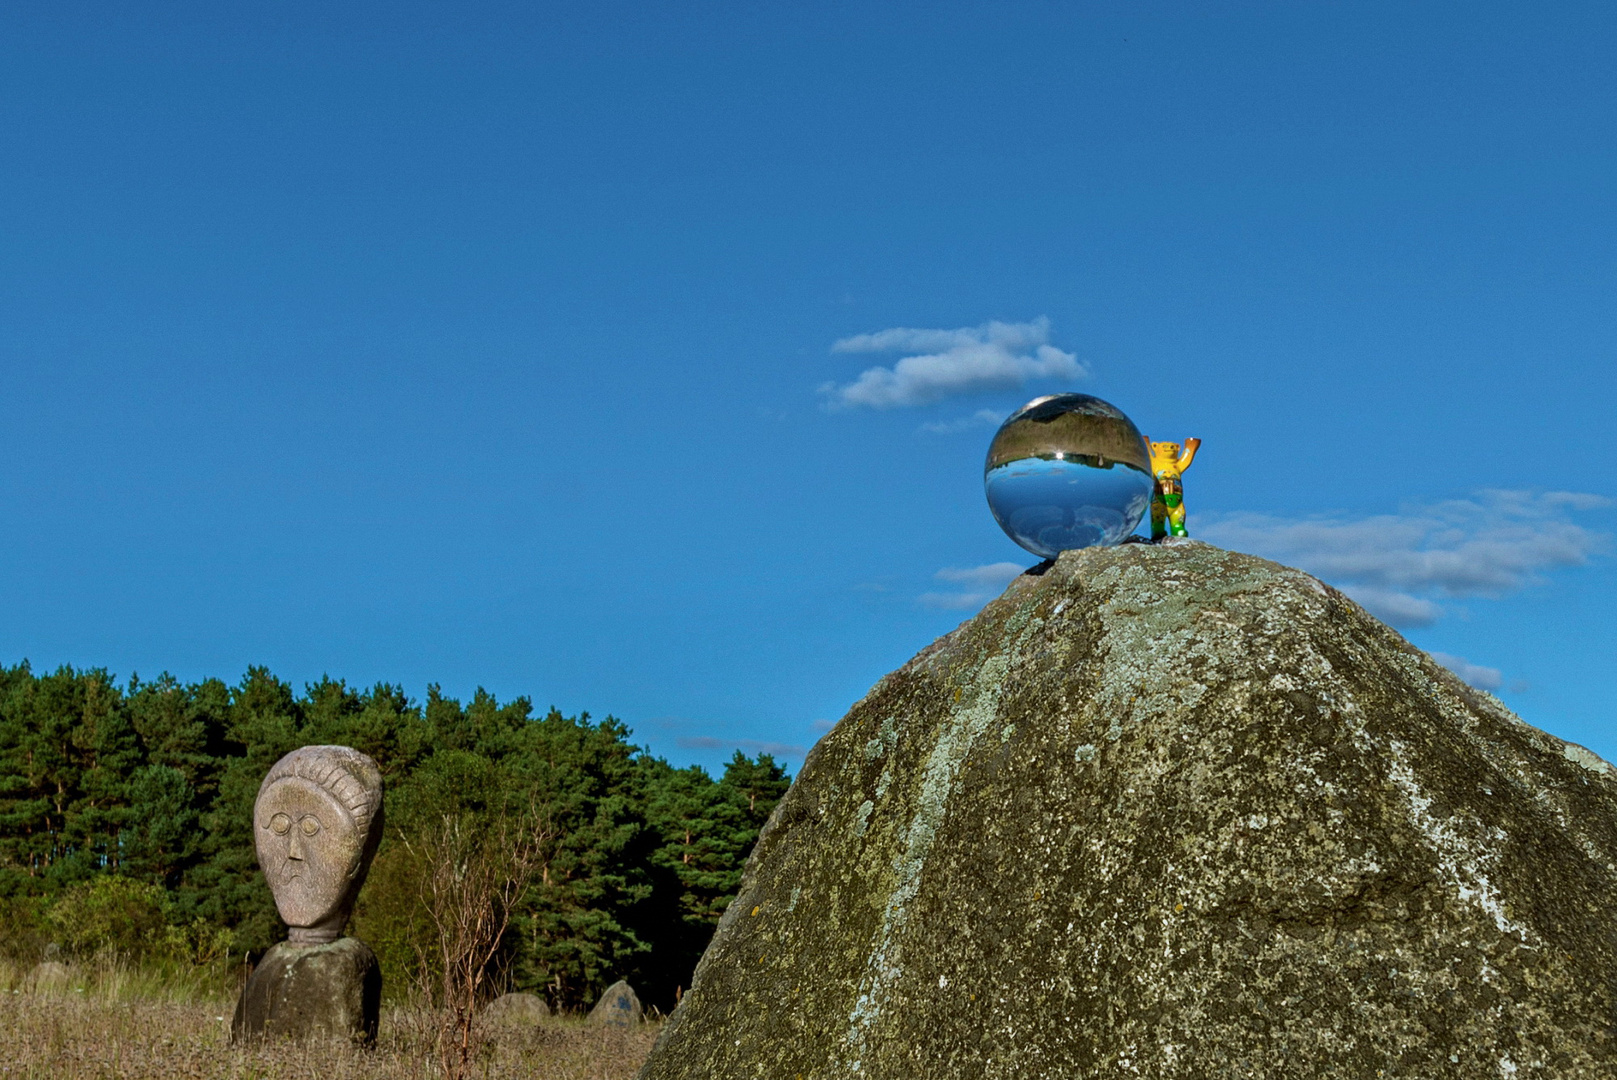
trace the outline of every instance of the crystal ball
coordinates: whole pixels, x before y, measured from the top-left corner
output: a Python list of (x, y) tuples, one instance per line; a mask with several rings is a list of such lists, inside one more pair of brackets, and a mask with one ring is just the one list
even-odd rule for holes
[(997, 431), (988, 450), (984, 479), (987, 501), (996, 520), (1011, 540), (1042, 558), (1053, 558), (1063, 550), (1118, 543), (1130, 535), (1148, 508), (1153, 486), (1147, 442), (1133, 422), (1117, 407), (1090, 395), (1071, 393), (1036, 398), (1011, 415)]

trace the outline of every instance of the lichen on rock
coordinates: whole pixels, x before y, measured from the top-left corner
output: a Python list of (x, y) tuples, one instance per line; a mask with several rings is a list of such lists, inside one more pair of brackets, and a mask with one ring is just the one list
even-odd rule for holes
[(816, 747), (760, 838), (739, 893), (643, 1072), (643, 1078), (1158, 1077), (1603, 1077), (1617, 1075), (1617, 774), (1594, 754), (1525, 725), (1495, 699), (1462, 683), (1337, 591), (1296, 570), (1195, 542), (1078, 550), (1021, 577), (981, 613), (882, 680)]

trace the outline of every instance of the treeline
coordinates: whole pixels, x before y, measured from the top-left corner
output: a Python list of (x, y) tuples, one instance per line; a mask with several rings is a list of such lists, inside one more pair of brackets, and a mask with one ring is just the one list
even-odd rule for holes
[(616, 978), (627, 977), (650, 1002), (667, 1007), (691, 974), (739, 880), (746, 856), (790, 778), (769, 755), (735, 755), (717, 780), (698, 767), (676, 768), (630, 743), (630, 731), (617, 720), (535, 714), (527, 698), (502, 703), (481, 690), (465, 704), (430, 686), (422, 704), (386, 683), (362, 691), (326, 677), (301, 692), (259, 667), (233, 686), (215, 678), (187, 685), (167, 677), (118, 685), (106, 671), (63, 669), (37, 676), (26, 662), (0, 671), (0, 945), (22, 953), (54, 940), (82, 950), (116, 947), (180, 950), (202, 963), (226, 953), (241, 963), (285, 936), (254, 854), (250, 808), (272, 762), (299, 745), (332, 743), (353, 746), (377, 760), (386, 784), (386, 830), (349, 930), (376, 949), (394, 993), (409, 985), (422, 937), (431, 931), (416, 882), (421, 839), (452, 818), (471, 828), (541, 818), (550, 837), (540, 873), (514, 916), (501, 959), (502, 976), (515, 988), (543, 993), (557, 1006), (576, 1009)]

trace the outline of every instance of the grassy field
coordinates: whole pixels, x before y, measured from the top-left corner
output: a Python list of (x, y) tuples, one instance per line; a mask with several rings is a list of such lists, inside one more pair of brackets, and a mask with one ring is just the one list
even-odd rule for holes
[[(0, 1061), (0, 1080), (19, 1078), (61, 1080), (143, 1078), (206, 1078), (342, 1080), (364, 1077), (379, 1080), (427, 1080), (438, 1075), (431, 1046), (411, 1013), (395, 1009), (384, 1012), (377, 1046), (367, 1050), (338, 1045), (269, 1044), (245, 1049), (229, 1045), (229, 1022), (235, 1001), (200, 979), (192, 984), (152, 980), (126, 970), (79, 971), (51, 986), (33, 987), (26, 971), (0, 966), (0, 1032), (4, 1032)], [(627, 1080), (635, 1074), (656, 1036), (657, 1024), (644, 1024), (632, 1030), (593, 1027), (578, 1019), (554, 1018), (534, 1028), (500, 1032), (484, 1043), (474, 1075), (505, 1078), (532, 1077), (559, 1080)]]

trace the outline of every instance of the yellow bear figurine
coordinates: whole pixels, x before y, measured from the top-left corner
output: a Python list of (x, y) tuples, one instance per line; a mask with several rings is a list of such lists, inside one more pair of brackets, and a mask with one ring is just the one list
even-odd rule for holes
[(1190, 467), (1201, 441), (1195, 437), (1185, 440), (1183, 451), (1177, 442), (1149, 442), (1151, 465), (1154, 483), (1151, 505), (1152, 540), (1160, 540), (1166, 535), (1187, 536), (1183, 498), (1182, 473)]

